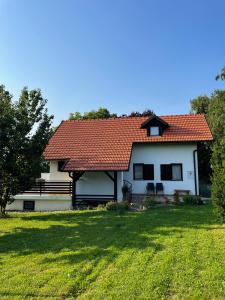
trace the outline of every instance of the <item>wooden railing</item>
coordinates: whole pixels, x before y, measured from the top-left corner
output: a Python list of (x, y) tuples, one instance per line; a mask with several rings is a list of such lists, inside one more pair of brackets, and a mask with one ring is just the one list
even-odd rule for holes
[(58, 195), (56, 194), (65, 195), (71, 195), (72, 193), (72, 181), (41, 181), (41, 180), (34, 183), (33, 184), (30, 189), (19, 194), (37, 194), (41, 196), (41, 195), (46, 194), (53, 194)]

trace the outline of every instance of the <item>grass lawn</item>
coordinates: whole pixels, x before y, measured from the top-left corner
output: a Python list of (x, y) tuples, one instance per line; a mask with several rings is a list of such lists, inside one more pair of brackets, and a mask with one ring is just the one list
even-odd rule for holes
[(0, 299), (115, 299), (225, 299), (225, 226), (217, 223), (214, 218), (211, 205), (195, 207), (182, 207), (154, 209), (148, 212), (131, 212), (120, 215), (110, 212), (85, 211), (81, 212), (33, 213), (12, 214), (9, 219), (0, 219)]

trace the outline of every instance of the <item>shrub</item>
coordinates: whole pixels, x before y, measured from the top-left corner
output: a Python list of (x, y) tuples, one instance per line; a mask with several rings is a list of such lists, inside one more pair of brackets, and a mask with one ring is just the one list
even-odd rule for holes
[(213, 145), (213, 152), (211, 161), (212, 165), (212, 200), (218, 217), (221, 221), (225, 223), (225, 155), (224, 157), (225, 149), (225, 138)]
[(106, 210), (106, 205), (104, 204), (99, 204), (96, 209), (98, 210), (96, 211), (102, 211)]
[(129, 209), (129, 204), (125, 201), (119, 202), (115, 202), (111, 201), (107, 203), (106, 206), (105, 205), (107, 211), (125, 211)]
[(203, 203), (202, 198), (200, 196), (190, 195), (184, 195), (183, 198), (183, 202), (188, 205), (202, 205)]
[(124, 183), (122, 187), (123, 201), (127, 201), (130, 200), (130, 194), (132, 193), (132, 189), (131, 186), (128, 185), (128, 183)]
[(147, 210), (156, 205), (156, 203), (154, 197), (150, 196), (145, 196), (143, 203), (144, 208), (147, 209)]
[(173, 196), (174, 205), (175, 204), (180, 204), (180, 200), (179, 193), (177, 192), (175, 192)]

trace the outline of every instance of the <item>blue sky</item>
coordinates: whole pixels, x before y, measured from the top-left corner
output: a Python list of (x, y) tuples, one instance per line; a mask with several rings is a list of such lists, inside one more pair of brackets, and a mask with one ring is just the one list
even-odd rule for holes
[(225, 87), (225, 83), (214, 81), (215, 76), (225, 64), (225, 1), (189, 0), (82, 0), (0, 0), (0, 83), (5, 85), (16, 98), (24, 85), (30, 88), (41, 88), (44, 97), (48, 99), (49, 112), (55, 114), (55, 124), (68, 117), (69, 113), (75, 111), (83, 112), (103, 106), (118, 114), (127, 113), (136, 110), (142, 111), (146, 108), (153, 109), (156, 114), (176, 114), (189, 112), (189, 99), (202, 94), (210, 94), (216, 89)]

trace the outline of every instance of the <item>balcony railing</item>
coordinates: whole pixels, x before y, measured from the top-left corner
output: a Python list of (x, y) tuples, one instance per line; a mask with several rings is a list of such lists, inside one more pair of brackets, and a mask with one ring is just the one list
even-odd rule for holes
[(34, 183), (33, 184), (30, 189), (25, 191), (19, 194), (27, 194), (44, 195), (48, 194), (57, 195), (72, 195), (72, 181), (41, 181), (41, 180)]

